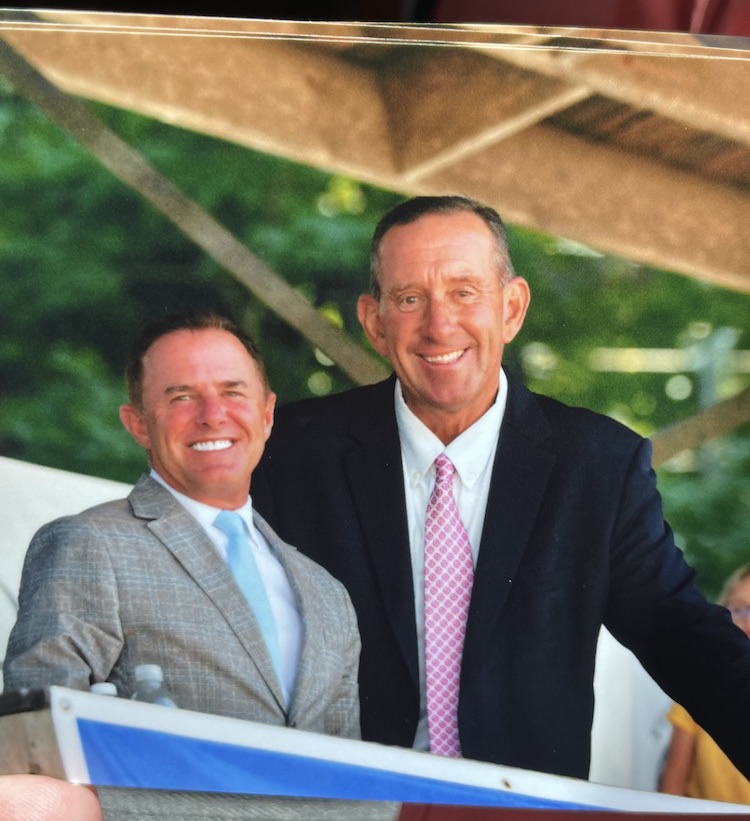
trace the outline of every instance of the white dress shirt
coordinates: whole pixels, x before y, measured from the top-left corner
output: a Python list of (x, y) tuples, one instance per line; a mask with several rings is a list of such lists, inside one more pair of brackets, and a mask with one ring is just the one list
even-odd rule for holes
[(454, 496), (463, 522), (468, 534), (475, 566), (477, 561), (495, 455), (507, 399), (507, 379), (501, 370), (498, 393), (495, 402), (485, 414), (447, 446), (412, 413), (404, 400), (400, 382), (395, 383), (395, 411), (401, 447), (414, 592), (420, 679), (420, 717), (414, 744), (414, 749), (429, 750), (426, 698), (424, 648), (424, 538), (426, 510), (435, 480), (434, 460), (444, 451), (455, 467), (454, 482)]
[[(243, 507), (235, 511), (241, 516), (247, 528), (249, 543), (265, 588), (273, 614), (277, 630), (282, 668), (281, 687), (288, 706), (291, 697), (301, 650), (302, 632), (301, 618), (294, 593), (283, 567), (266, 540), (254, 525), (251, 500), (250, 496)], [(223, 561), (227, 560), (227, 536), (214, 525), (219, 509), (194, 500), (171, 487), (152, 469), (151, 476), (166, 488), (200, 525), (216, 548)]]

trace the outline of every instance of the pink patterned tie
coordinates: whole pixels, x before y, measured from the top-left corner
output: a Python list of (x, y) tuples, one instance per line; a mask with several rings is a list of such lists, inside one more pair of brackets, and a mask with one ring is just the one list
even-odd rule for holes
[(443, 452), (435, 459), (436, 475), (434, 488), (427, 506), (424, 555), (425, 569), (425, 649), (427, 708), (429, 728), (430, 750), (436, 754), (454, 757), (461, 756), (457, 719), (461, 663), (466, 623), (474, 575), (472, 555), (468, 536), (459, 514), (453, 494), (453, 478), (455, 467)]

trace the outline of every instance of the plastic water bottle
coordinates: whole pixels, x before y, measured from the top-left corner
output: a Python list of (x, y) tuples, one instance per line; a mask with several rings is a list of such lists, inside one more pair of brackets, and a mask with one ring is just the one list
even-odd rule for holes
[(114, 696), (115, 698), (118, 694), (116, 685), (112, 682), (108, 682), (95, 682), (90, 686), (89, 691), (96, 694)]
[(177, 706), (173, 698), (164, 685), (162, 668), (156, 664), (142, 664), (135, 667), (134, 672), (136, 685), (131, 699), (175, 708)]

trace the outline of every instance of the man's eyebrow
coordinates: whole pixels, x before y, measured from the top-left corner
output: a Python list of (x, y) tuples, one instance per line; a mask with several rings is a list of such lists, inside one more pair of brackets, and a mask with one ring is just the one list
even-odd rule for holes
[(191, 390), (191, 386), (187, 384), (170, 386), (165, 389), (164, 394), (169, 395), (176, 393), (185, 392)]
[[(177, 393), (188, 392), (194, 389), (192, 385), (187, 384), (169, 386), (164, 390), (165, 395), (171, 395)], [(218, 383), (222, 388), (247, 387), (247, 382), (244, 380), (238, 379), (236, 380), (224, 380)]]

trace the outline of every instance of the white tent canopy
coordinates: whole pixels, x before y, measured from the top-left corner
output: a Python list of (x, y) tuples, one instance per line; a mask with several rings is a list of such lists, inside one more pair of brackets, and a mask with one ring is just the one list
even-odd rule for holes
[[(63, 515), (73, 514), (99, 503), (123, 497), (129, 492), (130, 486), (116, 482), (35, 465), (0, 457), (0, 493), (3, 528), (0, 538), (0, 659), (4, 658), (9, 633), (15, 617), (17, 595), (26, 548), (35, 532), (45, 523)], [(0, 668), (0, 685), (2, 685), (2, 672)]]

